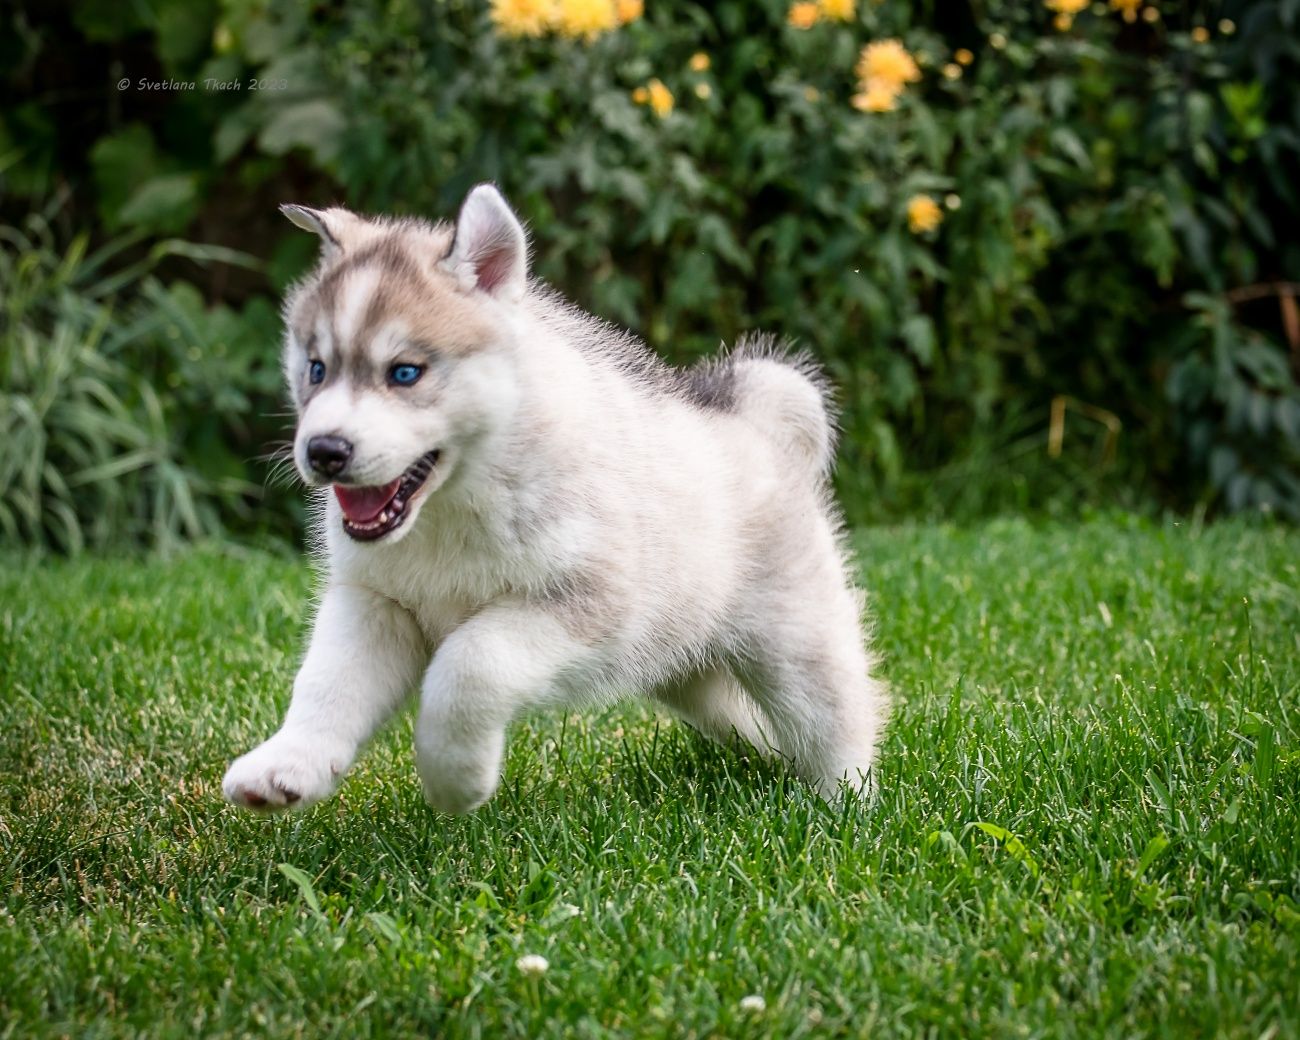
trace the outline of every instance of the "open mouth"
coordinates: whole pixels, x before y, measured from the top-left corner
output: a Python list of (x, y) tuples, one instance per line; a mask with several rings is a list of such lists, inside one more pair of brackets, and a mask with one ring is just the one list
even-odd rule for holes
[(383, 537), (400, 526), (406, 519), (406, 509), (412, 498), (426, 482), (438, 460), (440, 452), (434, 449), (421, 457), (399, 477), (385, 486), (357, 487), (334, 484), (333, 488), (343, 514), (343, 527), (346, 533), (355, 540), (372, 541)]

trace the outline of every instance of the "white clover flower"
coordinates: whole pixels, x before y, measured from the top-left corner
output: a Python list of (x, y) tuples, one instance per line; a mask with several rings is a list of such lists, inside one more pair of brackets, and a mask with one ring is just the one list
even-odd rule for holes
[(760, 1014), (766, 1010), (766, 1003), (764, 997), (758, 994), (751, 994), (742, 998), (739, 1002), (738, 1007), (743, 1012), (751, 1014)]
[(536, 954), (527, 954), (518, 958), (516, 966), (520, 973), (528, 977), (538, 977), (546, 973), (549, 968), (549, 961), (543, 956)]

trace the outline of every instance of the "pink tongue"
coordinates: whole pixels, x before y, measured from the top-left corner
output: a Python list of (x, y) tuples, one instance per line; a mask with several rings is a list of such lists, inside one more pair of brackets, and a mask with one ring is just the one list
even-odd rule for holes
[(400, 478), (387, 485), (380, 487), (347, 487), (335, 484), (334, 491), (344, 514), (351, 521), (357, 523), (368, 523), (374, 520), (394, 497), (400, 484)]

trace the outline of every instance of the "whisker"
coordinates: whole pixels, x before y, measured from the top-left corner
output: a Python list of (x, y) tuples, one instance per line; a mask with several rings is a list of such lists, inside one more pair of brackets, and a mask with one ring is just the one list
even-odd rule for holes
[(264, 453), (255, 457), (256, 461), (263, 462), (291, 462), (293, 457), (293, 442), (287, 441), (285, 442), (273, 442), (268, 445), (268, 450)]
[(266, 471), (264, 484), (285, 487), (292, 487), (300, 483), (301, 478), (296, 467), (287, 459), (279, 459), (272, 462)]

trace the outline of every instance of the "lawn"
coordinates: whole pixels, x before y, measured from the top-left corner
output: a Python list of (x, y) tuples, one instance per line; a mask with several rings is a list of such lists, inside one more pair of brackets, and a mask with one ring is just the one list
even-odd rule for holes
[[(302, 814), (261, 818), (222, 804), (218, 787), (227, 762), (277, 726), (303, 639), (312, 574), (302, 561), (212, 546), (168, 560), (0, 561), (0, 1037), (19, 1036), (846, 1036), (1300, 1035), (1300, 531), (1236, 522), (1206, 526), (1105, 516), (1070, 524), (997, 521), (964, 528), (921, 525), (860, 531), (853, 537), (898, 708), (881, 759), (879, 804), (830, 810), (784, 773), (631, 704), (601, 713), (537, 716), (516, 727), (500, 794), (471, 818), (442, 818), (423, 806), (411, 761), (409, 717), (375, 743), (336, 798)], [(524, 953), (545, 956), (550, 970), (528, 977), (515, 964)]]

